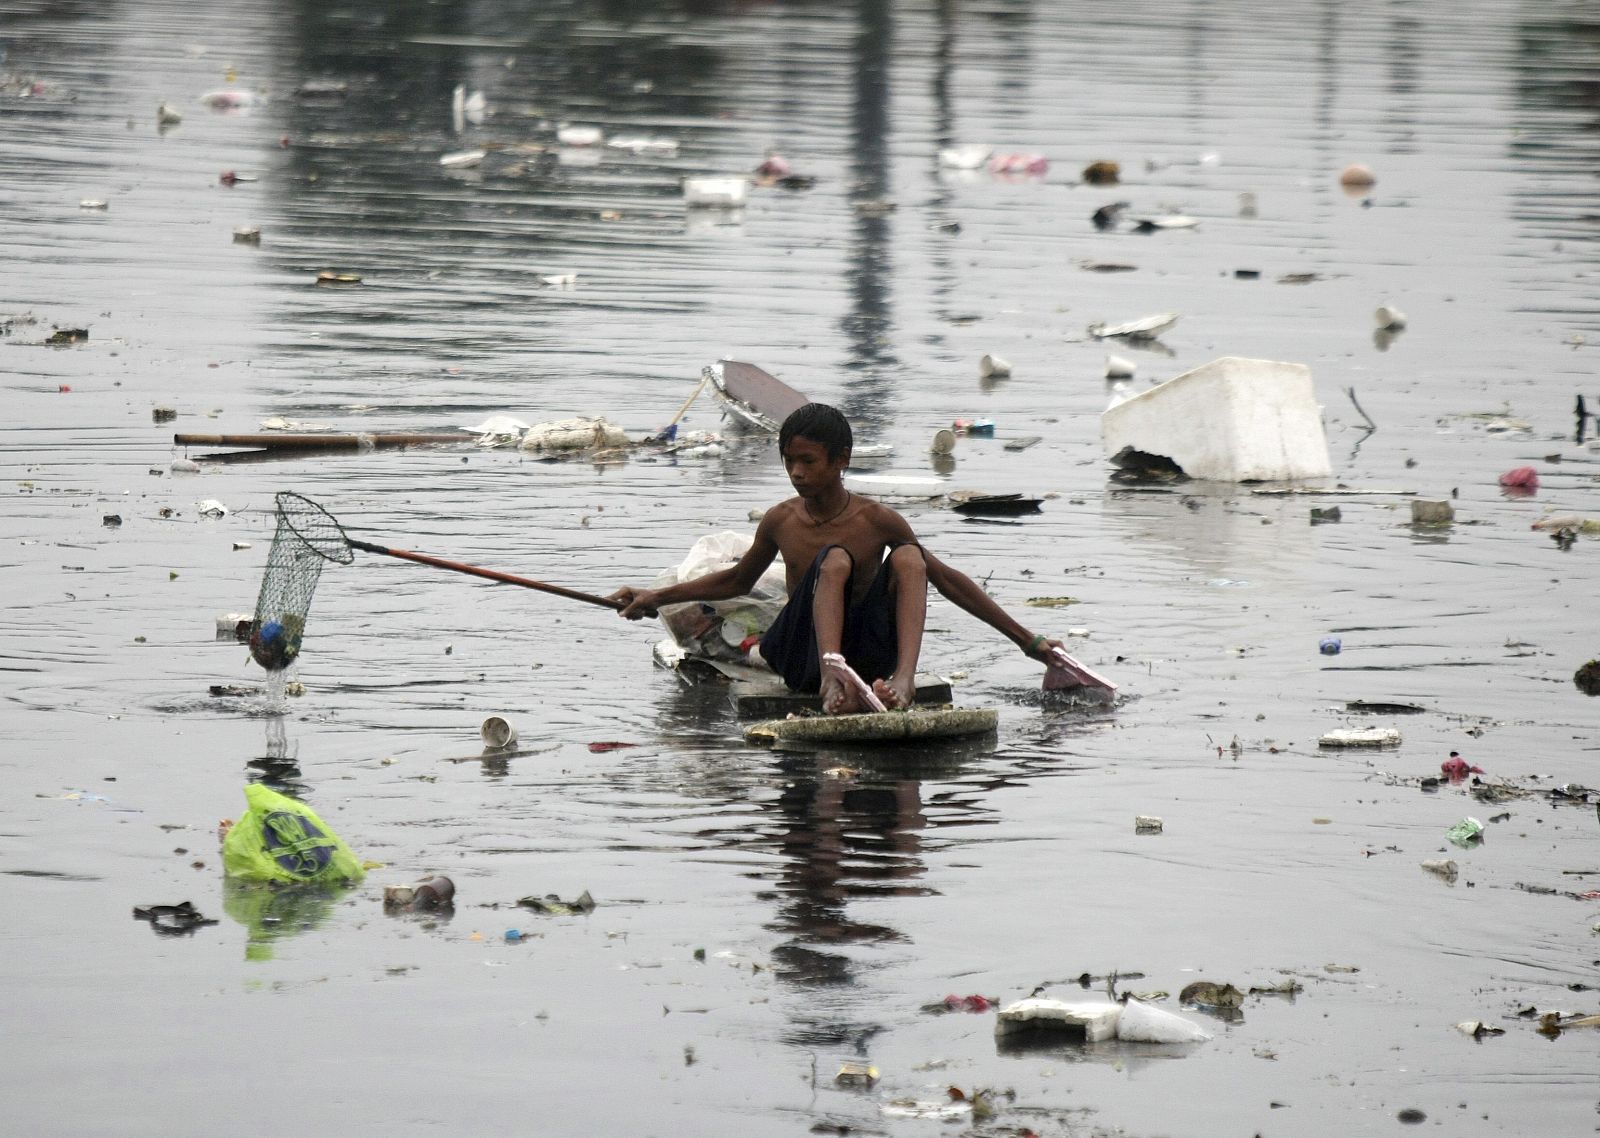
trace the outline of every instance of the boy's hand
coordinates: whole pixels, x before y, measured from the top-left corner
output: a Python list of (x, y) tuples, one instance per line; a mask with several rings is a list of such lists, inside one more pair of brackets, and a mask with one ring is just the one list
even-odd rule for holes
[(657, 610), (656, 593), (652, 590), (623, 587), (610, 594), (607, 599), (621, 602), (623, 606), (618, 615), (630, 620), (637, 620), (646, 617), (654, 618), (658, 615)]
[(1066, 648), (1062, 641), (1052, 639), (1036, 637), (1028, 644), (1022, 646), (1024, 653), (1037, 661), (1048, 664), (1051, 652), (1056, 648)]

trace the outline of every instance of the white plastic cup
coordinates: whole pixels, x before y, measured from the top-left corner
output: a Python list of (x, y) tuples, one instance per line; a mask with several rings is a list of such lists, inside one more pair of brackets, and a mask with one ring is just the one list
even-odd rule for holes
[(492, 716), (484, 720), (480, 728), (480, 735), (487, 749), (498, 750), (509, 748), (515, 744), (518, 737), (516, 729), (505, 719), (499, 716)]

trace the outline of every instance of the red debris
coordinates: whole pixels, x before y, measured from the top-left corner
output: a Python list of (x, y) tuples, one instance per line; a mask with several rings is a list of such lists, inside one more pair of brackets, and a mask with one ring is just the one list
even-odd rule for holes
[(780, 155), (773, 153), (767, 156), (761, 164), (757, 167), (755, 172), (759, 177), (775, 179), (788, 176), (792, 171), (789, 163)]
[(238, 176), (236, 172), (232, 170), (228, 170), (221, 173), (219, 177), (219, 182), (226, 186), (232, 186), (238, 182)]
[(1508, 490), (1516, 491), (1525, 494), (1531, 494), (1539, 488), (1539, 478), (1536, 469), (1530, 466), (1525, 466), (1512, 469), (1500, 475), (1498, 481), (1500, 486)]
[(1048, 169), (1048, 161), (1043, 155), (1035, 154), (1014, 153), (996, 155), (988, 162), (991, 173), (1004, 174), (1044, 175)]
[(60, 384), (58, 387), (58, 393), (70, 393), (72, 390), (71, 386), (66, 384)]
[(1452, 751), (1449, 758), (1441, 764), (1441, 772), (1453, 782), (1461, 781), (1471, 773), (1484, 773), (1482, 768), (1468, 764), (1457, 752)]
[(613, 741), (597, 741), (588, 744), (588, 750), (592, 753), (602, 753), (639, 746), (639, 744), (629, 742)]
[(953, 994), (945, 996), (943, 1002), (948, 1011), (956, 1012), (983, 1013), (992, 1010), (995, 1001), (987, 997), (980, 995), (959, 996)]

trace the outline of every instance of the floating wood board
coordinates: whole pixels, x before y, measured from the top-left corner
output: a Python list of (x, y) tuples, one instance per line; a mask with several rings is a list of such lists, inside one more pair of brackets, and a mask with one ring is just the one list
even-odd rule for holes
[(1041, 499), (1014, 494), (973, 496), (957, 503), (952, 508), (958, 513), (971, 516), (1012, 516), (1041, 512)]
[(999, 715), (994, 709), (972, 708), (914, 708), (910, 710), (766, 720), (747, 727), (744, 734), (747, 741), (759, 743), (894, 744), (971, 736), (996, 731)]

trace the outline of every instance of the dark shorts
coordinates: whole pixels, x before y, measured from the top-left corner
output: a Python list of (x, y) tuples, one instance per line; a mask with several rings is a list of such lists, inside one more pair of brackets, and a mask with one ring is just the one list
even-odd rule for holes
[[(820, 667), (813, 618), (814, 595), (824, 556), (837, 546), (828, 546), (818, 554), (792, 595), (760, 642), (761, 655), (792, 691), (815, 692), (820, 689)], [(842, 653), (852, 668), (867, 682), (892, 675), (899, 660), (888, 554), (897, 547), (890, 546), (866, 594), (859, 602), (847, 605), (841, 643)]]

